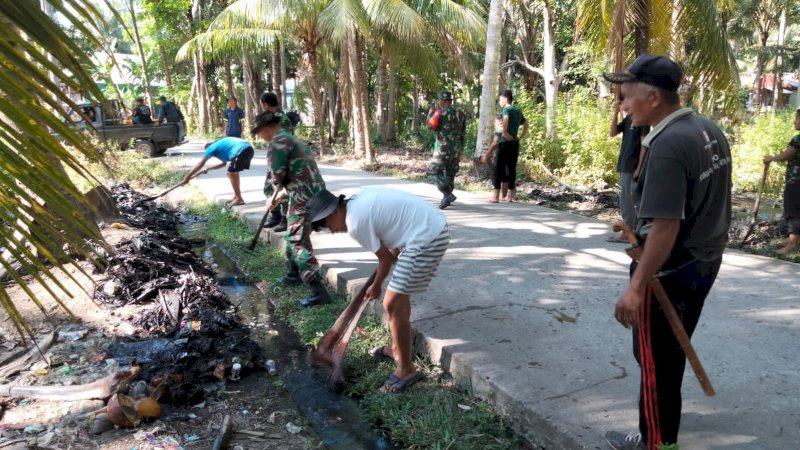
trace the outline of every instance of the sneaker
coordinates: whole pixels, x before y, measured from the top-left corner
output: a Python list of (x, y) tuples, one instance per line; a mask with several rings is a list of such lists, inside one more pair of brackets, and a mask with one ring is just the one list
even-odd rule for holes
[(442, 199), (439, 205), (439, 209), (444, 209), (448, 207), (451, 203), (457, 199), (457, 197), (452, 193), (450, 193)]
[(631, 432), (626, 435), (622, 433), (614, 431), (608, 431), (605, 436), (608, 443), (614, 450), (647, 450), (642, 438), (641, 432)]

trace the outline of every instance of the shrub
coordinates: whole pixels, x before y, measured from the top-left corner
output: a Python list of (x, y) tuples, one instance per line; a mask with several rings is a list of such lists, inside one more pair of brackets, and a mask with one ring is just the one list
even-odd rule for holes
[[(733, 179), (735, 190), (757, 190), (763, 172), (763, 156), (778, 154), (784, 150), (791, 139), (797, 132), (793, 129), (794, 112), (783, 112), (773, 116), (769, 114), (756, 116), (751, 120), (736, 127), (731, 138), (731, 150), (733, 161)], [(766, 185), (767, 189), (774, 192), (781, 192), (784, 179), (784, 171), (772, 166)], [(776, 164), (782, 167), (784, 164)]]

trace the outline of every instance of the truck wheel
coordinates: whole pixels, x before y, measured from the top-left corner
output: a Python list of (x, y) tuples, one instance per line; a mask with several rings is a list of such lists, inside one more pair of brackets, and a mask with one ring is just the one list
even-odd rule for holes
[(134, 149), (138, 152), (142, 154), (147, 154), (151, 156), (157, 156), (157, 149), (155, 145), (151, 142), (146, 140), (137, 140), (134, 145)]

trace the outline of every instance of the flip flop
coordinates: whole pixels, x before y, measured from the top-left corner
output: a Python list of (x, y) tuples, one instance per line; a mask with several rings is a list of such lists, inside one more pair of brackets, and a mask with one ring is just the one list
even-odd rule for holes
[(380, 361), (389, 361), (393, 363), (396, 363), (395, 359), (391, 356), (385, 353), (385, 346), (381, 345), (373, 348), (368, 351), (368, 355), (373, 359)]
[(384, 387), (390, 387), (395, 390), (388, 392), (381, 392), (392, 395), (402, 393), (410, 387), (425, 378), (424, 374), (419, 371), (417, 371), (411, 378), (407, 379), (403, 379), (393, 374), (384, 382)]
[(488, 198), (483, 201), (486, 203), (498, 203), (499, 201), (499, 200), (492, 198)]
[(229, 208), (234, 206), (238, 206), (246, 204), (246, 202), (244, 201), (237, 201), (239, 202), (231, 203), (230, 202), (227, 204)]

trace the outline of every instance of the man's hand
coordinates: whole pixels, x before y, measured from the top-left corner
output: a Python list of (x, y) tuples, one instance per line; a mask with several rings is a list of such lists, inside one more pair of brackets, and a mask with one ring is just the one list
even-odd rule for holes
[(644, 296), (642, 292), (630, 287), (629, 287), (616, 303), (615, 312), (615, 318), (620, 324), (626, 328), (638, 325), (639, 310), (644, 300)]
[(774, 157), (770, 156), (767, 156), (763, 158), (763, 161), (764, 165), (769, 165), (770, 163), (775, 161)]
[(485, 154), (481, 156), (480, 160), (482, 164), (487, 164), (488, 162), (488, 154)]
[(380, 283), (375, 283), (373, 282), (367, 289), (365, 293), (365, 298), (369, 301), (375, 300), (381, 297), (382, 292), (382, 288)]

